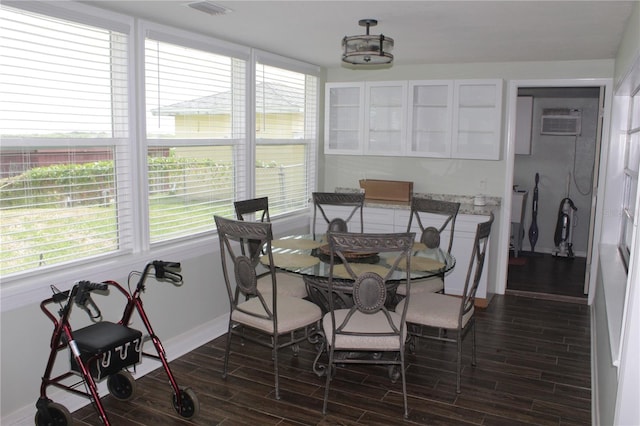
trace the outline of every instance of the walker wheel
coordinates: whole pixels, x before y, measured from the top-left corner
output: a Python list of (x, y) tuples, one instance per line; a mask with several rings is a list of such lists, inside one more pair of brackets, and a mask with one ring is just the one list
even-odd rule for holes
[(199, 402), (195, 393), (192, 389), (187, 387), (188, 388), (180, 388), (181, 408), (178, 404), (177, 394), (173, 394), (173, 404), (174, 408), (179, 415), (185, 418), (191, 418), (195, 416), (199, 413)]
[(110, 393), (117, 399), (123, 401), (128, 401), (134, 396), (136, 388), (136, 382), (132, 375), (127, 370), (122, 370), (109, 376), (107, 380), (107, 387)]
[(35, 419), (35, 426), (63, 426), (72, 425), (73, 421), (72, 417), (70, 413), (65, 406), (54, 402), (50, 402), (46, 404), (46, 408), (51, 419), (50, 422), (40, 416), (40, 412), (36, 412)]

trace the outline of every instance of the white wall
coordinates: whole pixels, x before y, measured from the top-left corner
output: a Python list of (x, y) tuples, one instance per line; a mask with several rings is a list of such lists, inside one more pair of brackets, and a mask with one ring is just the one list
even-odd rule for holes
[[(505, 185), (505, 155), (498, 161), (432, 159), (391, 157), (322, 155), (323, 150), (321, 146), (319, 170), (324, 171), (319, 174), (318, 184), (320, 190), (332, 190), (336, 187), (357, 187), (360, 178), (403, 180), (414, 181), (414, 192), (449, 193), (463, 195), (472, 195), (479, 192), (479, 181), (484, 178), (487, 183), (486, 195), (502, 196)], [(344, 81), (408, 80), (441, 79), (465, 79), (500, 78), (505, 80), (520, 79), (612, 78), (614, 61), (610, 60), (590, 61), (536, 62), (456, 64), (432, 64), (408, 66), (395, 66), (386, 70), (358, 71), (340, 68), (327, 70), (327, 81), (333, 82)], [(502, 140), (505, 147), (506, 131), (503, 131)], [(502, 112), (504, 116), (507, 110), (505, 102)]]
[[(525, 213), (525, 236), (523, 244), (524, 250), (530, 250), (530, 244), (527, 232), (531, 224), (534, 181), (535, 174), (539, 173), (540, 178), (539, 185), (537, 222), (539, 234), (535, 248), (536, 252), (551, 253), (555, 247), (554, 238), (560, 201), (567, 196), (567, 177), (571, 174), (568, 197), (573, 201), (578, 210), (574, 212), (573, 229), (573, 250), (577, 256), (585, 256), (587, 251), (591, 202), (592, 174), (595, 152), (597, 126), (599, 107), (597, 98), (559, 98), (535, 97), (532, 125), (532, 146), (531, 155), (515, 155), (513, 184), (518, 185), (518, 190), (528, 190), (529, 194)], [(582, 132), (578, 137), (572, 136), (542, 135), (540, 131), (542, 110), (546, 108), (578, 108), (582, 110)], [(574, 183), (574, 151), (576, 155)]]

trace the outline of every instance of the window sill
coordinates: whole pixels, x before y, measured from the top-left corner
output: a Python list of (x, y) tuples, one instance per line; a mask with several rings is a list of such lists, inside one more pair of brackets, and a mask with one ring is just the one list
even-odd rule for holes
[(612, 362), (614, 366), (618, 367), (620, 362), (620, 339), (622, 331), (622, 326), (627, 279), (626, 269), (619, 253), (617, 245), (605, 244), (601, 244), (599, 248), (599, 260), (600, 276), (602, 280), (602, 290), (604, 295), (607, 324), (611, 352)]

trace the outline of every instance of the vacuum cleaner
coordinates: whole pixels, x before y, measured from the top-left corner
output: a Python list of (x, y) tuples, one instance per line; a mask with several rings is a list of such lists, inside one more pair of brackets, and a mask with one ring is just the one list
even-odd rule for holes
[(555, 231), (554, 240), (556, 247), (553, 251), (553, 256), (562, 256), (570, 258), (574, 257), (572, 246), (572, 239), (574, 223), (573, 224), (574, 212), (578, 210), (574, 203), (570, 198), (566, 197), (561, 202), (559, 208), (557, 223)]

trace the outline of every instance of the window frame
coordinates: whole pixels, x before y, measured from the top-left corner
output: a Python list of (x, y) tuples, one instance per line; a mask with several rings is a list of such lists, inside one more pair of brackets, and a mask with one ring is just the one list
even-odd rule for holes
[[(2, 278), (2, 310), (18, 308), (50, 296), (49, 284), (54, 283), (72, 282), (83, 276), (87, 279), (100, 280), (113, 279), (114, 274), (125, 276), (152, 256), (181, 258), (199, 256), (212, 251), (211, 236), (215, 235), (215, 230), (164, 242), (150, 243), (148, 223), (147, 147), (174, 142), (146, 138), (144, 90), (144, 83), (139, 83), (144, 75), (144, 55), (135, 52), (144, 52), (145, 35), (148, 31), (172, 43), (185, 44), (191, 47), (246, 59), (246, 129), (247, 141), (243, 154), (247, 159), (254, 158), (254, 149), (256, 145), (254, 124), (255, 112), (255, 61), (260, 58), (280, 67), (314, 75), (317, 79), (316, 92), (320, 89), (320, 67), (195, 33), (147, 21), (75, 2), (62, 3), (7, 1), (7, 5), (65, 19), (73, 19), (89, 26), (107, 22), (128, 29), (128, 79), (129, 137), (118, 141), (116, 150), (131, 149), (126, 161), (126, 182), (128, 186), (128, 214), (124, 219), (129, 223), (131, 231), (131, 241), (126, 250), (96, 258), (81, 259), (67, 264), (52, 265), (45, 270), (34, 269)], [(306, 155), (313, 180), (308, 187), (312, 188), (315, 183), (320, 114), (319, 108), (320, 96), (316, 96), (314, 149)], [(254, 167), (246, 167), (247, 182), (236, 189), (236, 199), (251, 198), (254, 192)], [(308, 215), (308, 208), (287, 214), (291, 219)], [(39, 140), (36, 145), (42, 146), (43, 141)], [(253, 165), (252, 161), (247, 160), (246, 164)], [(55, 144), (61, 141), (50, 141)]]

